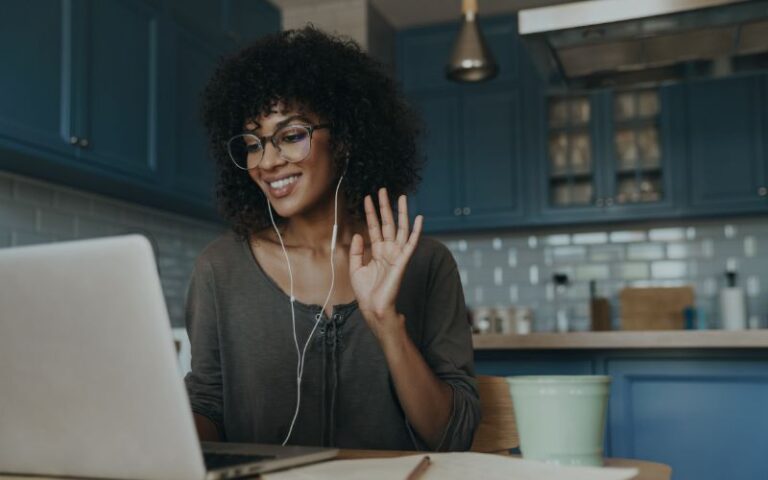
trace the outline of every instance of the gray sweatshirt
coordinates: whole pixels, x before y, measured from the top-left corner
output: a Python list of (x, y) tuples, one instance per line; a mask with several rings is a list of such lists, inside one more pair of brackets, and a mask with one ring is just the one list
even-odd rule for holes
[[(289, 296), (265, 273), (254, 257), (247, 243), (228, 233), (211, 243), (198, 258), (188, 291), (186, 319), (192, 350), (192, 369), (185, 379), (193, 411), (212, 420), (228, 442), (282, 443), (295, 411), (297, 387), (297, 354), (293, 335)], [(289, 444), (331, 446), (343, 448), (421, 450), (428, 448), (409, 423), (400, 405), (382, 349), (354, 302), (344, 305), (335, 305), (330, 319), (324, 313), (307, 349), (301, 389), (301, 407)], [(452, 413), (437, 450), (467, 450), (471, 445), (473, 434), (480, 420), (479, 403), (473, 371), (473, 350), (461, 284), (455, 261), (446, 247), (437, 241), (422, 237), (407, 267), (396, 303), (397, 310), (405, 316), (407, 332), (433, 372), (453, 389)], [(321, 306), (294, 302), (298, 343), (303, 348)]]

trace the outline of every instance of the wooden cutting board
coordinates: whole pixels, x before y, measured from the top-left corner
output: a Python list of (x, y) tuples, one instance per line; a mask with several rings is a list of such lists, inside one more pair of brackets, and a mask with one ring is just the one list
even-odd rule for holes
[(684, 308), (694, 305), (694, 291), (691, 286), (683, 287), (647, 288), (625, 288), (620, 292), (621, 318), (621, 329), (626, 330), (671, 330), (684, 328)]

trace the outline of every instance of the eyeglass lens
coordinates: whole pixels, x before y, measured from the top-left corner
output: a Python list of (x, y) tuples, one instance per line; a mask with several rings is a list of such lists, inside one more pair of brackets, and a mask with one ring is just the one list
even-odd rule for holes
[[(289, 125), (278, 130), (272, 137), (271, 142), (279, 151), (282, 158), (289, 162), (297, 162), (306, 158), (310, 150), (310, 127), (298, 125)], [(259, 164), (264, 154), (264, 147), (258, 137), (253, 134), (242, 134), (232, 138), (228, 143), (228, 149), (231, 159), (240, 169), (253, 169)]]

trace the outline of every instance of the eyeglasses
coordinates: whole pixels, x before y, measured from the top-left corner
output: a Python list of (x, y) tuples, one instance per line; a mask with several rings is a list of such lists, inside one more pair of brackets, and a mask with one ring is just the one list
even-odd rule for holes
[(237, 135), (228, 140), (227, 145), (229, 155), (234, 164), (240, 169), (247, 170), (256, 168), (263, 158), (265, 150), (265, 142), (269, 141), (278, 150), (280, 157), (291, 163), (301, 162), (307, 157), (311, 149), (311, 141), (313, 132), (318, 129), (329, 128), (331, 124), (303, 125), (294, 124), (281, 127), (270, 136), (260, 137), (254, 134), (246, 133)]

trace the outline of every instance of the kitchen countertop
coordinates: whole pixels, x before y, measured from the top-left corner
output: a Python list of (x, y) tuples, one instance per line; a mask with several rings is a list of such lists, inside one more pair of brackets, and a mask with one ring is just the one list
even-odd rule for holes
[(712, 349), (768, 348), (768, 329), (736, 331), (708, 330), (620, 331), (552, 333), (533, 333), (525, 335), (503, 334), (495, 334), (473, 335), (473, 343), (475, 350), (503, 350), (507, 349), (522, 350), (565, 349), (695, 349), (699, 348)]

